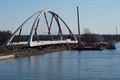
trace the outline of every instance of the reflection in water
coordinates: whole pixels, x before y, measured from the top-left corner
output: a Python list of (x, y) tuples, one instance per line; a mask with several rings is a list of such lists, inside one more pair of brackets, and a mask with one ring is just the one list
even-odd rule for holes
[(80, 76), (81, 78), (80, 72), (80, 52), (78, 50), (78, 55), (79, 57), (77, 57), (77, 64), (76, 68), (77, 67), (76, 69), (77, 71), (76, 70), (77, 74), (76, 72), (77, 76)]
[(14, 59), (1, 61), (0, 64), (0, 80), (120, 80), (120, 52), (119, 54), (120, 47), (119, 47), (120, 45), (117, 45), (117, 49), (112, 51), (107, 50), (101, 51), (66, 51), (56, 52), (48, 54), (43, 55), (39, 55), (28, 57)]

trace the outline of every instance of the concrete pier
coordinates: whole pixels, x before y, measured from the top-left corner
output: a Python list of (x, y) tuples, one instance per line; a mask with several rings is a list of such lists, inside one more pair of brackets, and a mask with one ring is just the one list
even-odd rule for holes
[(11, 54), (9, 55), (0, 55), (0, 60), (12, 59), (16, 58), (15, 57), (15, 55)]

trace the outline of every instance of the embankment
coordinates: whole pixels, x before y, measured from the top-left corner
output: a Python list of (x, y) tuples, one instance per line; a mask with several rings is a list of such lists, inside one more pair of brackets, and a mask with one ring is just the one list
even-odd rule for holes
[(14, 54), (11, 54), (7, 55), (0, 55), (0, 60), (12, 59), (16, 58)]

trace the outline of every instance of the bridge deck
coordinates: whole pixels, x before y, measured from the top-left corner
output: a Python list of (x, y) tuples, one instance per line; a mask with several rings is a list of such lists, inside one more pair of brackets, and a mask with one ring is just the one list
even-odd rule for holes
[[(59, 41), (41, 41), (37, 42), (39, 41), (34, 41), (30, 43), (30, 47), (41, 46), (48, 45), (61, 44), (65, 44), (69, 43), (67, 44), (72, 43), (79, 43), (77, 41), (65, 40), (61, 40)], [(28, 45), (28, 42), (15, 42), (13, 43), (11, 44), (13, 45)]]

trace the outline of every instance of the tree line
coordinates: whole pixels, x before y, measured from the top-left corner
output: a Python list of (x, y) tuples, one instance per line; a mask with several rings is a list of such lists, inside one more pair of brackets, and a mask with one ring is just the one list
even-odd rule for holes
[[(85, 33), (81, 35), (81, 40), (84, 42), (90, 43), (99, 41), (103, 40), (107, 41), (112, 40), (116, 41), (120, 41), (120, 35), (102, 35), (91, 33)], [(8, 30), (9, 31), (0, 31), (0, 45), (2, 45), (7, 42), (7, 40), (11, 37), (12, 33), (12, 32)], [(77, 34), (76, 36), (78, 36)]]
[(7, 42), (7, 41), (10, 37), (12, 34), (12, 32), (8, 30), (9, 31), (0, 31), (0, 45), (2, 45)]

